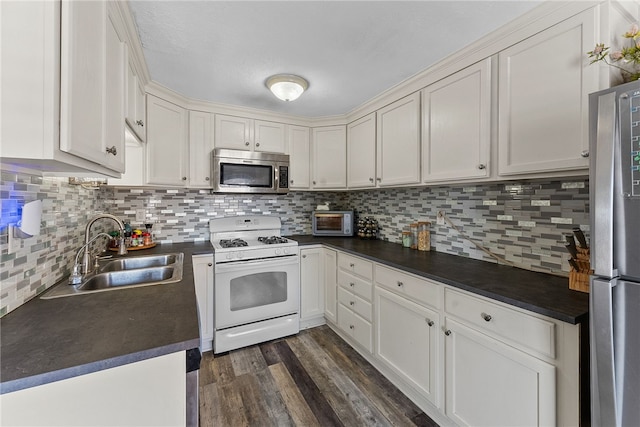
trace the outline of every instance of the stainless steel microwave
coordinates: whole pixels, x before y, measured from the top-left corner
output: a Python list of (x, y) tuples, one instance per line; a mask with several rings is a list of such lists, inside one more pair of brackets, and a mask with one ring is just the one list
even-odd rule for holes
[(354, 227), (354, 211), (314, 211), (312, 215), (312, 234), (315, 236), (352, 236)]
[(227, 149), (214, 149), (212, 163), (213, 191), (227, 193), (271, 193), (282, 194), (289, 192), (289, 156), (285, 154), (247, 151)]

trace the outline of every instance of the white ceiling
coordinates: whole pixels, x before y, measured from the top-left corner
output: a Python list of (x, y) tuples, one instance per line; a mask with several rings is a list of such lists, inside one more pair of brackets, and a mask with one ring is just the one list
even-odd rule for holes
[[(152, 80), (190, 98), (267, 110), (300, 116), (317, 117), (345, 114), (372, 98), (503, 25), (538, 5), (537, 1), (177, 1), (129, 0)], [(275, 98), (264, 85), (269, 76), (279, 73), (298, 74), (309, 81), (309, 89), (298, 100), (286, 103)]]

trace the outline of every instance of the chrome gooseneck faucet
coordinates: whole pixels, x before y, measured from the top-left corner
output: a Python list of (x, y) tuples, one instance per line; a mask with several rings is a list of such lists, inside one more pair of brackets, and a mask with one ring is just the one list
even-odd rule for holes
[(82, 273), (87, 275), (91, 270), (90, 241), (90, 230), (92, 225), (97, 221), (104, 218), (112, 219), (117, 223), (120, 230), (120, 241), (118, 254), (123, 255), (128, 254), (124, 240), (125, 227), (123, 222), (117, 217), (113, 215), (104, 213), (106, 214), (99, 214), (90, 219), (85, 229), (84, 252), (82, 264)]

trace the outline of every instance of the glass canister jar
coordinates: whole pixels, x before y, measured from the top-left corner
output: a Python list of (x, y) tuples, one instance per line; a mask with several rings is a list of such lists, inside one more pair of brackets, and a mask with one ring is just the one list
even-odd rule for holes
[(430, 251), (430, 228), (431, 222), (419, 222), (418, 225), (418, 243), (417, 241), (418, 250), (423, 251)]
[(410, 248), (411, 246), (412, 241), (411, 232), (409, 231), (403, 231), (402, 234), (402, 243), (403, 247)]
[(411, 239), (411, 243), (410, 248), (413, 249), (417, 249), (418, 247), (418, 223), (412, 223), (410, 225)]

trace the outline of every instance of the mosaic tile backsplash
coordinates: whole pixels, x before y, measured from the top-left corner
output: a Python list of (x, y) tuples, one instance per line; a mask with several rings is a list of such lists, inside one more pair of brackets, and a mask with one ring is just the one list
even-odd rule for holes
[[(283, 223), (282, 235), (311, 234), (310, 214), (317, 204), (330, 201), (335, 208), (355, 207), (360, 215), (374, 217), (380, 225), (379, 238), (399, 243), (401, 233), (411, 222), (431, 220), (432, 250), (496, 262), (450, 227), (435, 225), (437, 212), (441, 211), (466, 234), (495, 253), (526, 269), (567, 275), (568, 269), (562, 235), (578, 225), (588, 234), (588, 182), (584, 180), (509, 182), (467, 186), (451, 186), (341, 192), (292, 192), (284, 196), (264, 195), (234, 195), (210, 194), (208, 190), (186, 189), (152, 189), (105, 187), (97, 191), (70, 185), (63, 178), (46, 178), (2, 171), (0, 189), (3, 224), (14, 222), (17, 216), (17, 208), (26, 202), (39, 199), (43, 201), (42, 231), (40, 235), (19, 241), (21, 247), (16, 253), (7, 254), (7, 227), (0, 228), (0, 317), (11, 311), (68, 275), (75, 253), (82, 243), (86, 223), (94, 214), (108, 211), (137, 227), (136, 210), (144, 210), (145, 222), (153, 222), (154, 239), (159, 242), (181, 242), (209, 240), (208, 223), (210, 218), (233, 215), (266, 214), (281, 216)], [(94, 226), (96, 231), (112, 229), (113, 225), (106, 219)]]

